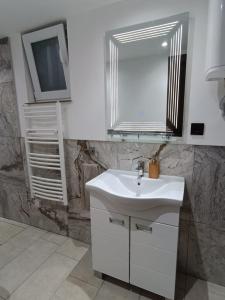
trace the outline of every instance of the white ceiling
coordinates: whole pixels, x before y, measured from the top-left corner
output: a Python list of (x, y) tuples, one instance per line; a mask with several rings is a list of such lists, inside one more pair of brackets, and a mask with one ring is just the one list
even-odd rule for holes
[(64, 19), (68, 16), (73, 15), (93, 9), (121, 1), (119, 0), (0, 0), (0, 37), (4, 37), (9, 35), (15, 32), (21, 32), (49, 23), (62, 19)]

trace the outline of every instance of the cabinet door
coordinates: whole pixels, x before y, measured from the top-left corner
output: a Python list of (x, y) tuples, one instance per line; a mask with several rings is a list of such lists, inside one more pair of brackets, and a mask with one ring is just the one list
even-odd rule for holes
[(92, 243), (92, 247), (93, 269), (102, 273), (106, 274), (124, 281), (129, 283), (129, 217), (114, 213), (102, 210), (91, 208), (91, 225)]
[(131, 218), (130, 251), (130, 283), (163, 296), (172, 299), (174, 298), (176, 272), (177, 250), (178, 228), (173, 226), (158, 223), (135, 218)]

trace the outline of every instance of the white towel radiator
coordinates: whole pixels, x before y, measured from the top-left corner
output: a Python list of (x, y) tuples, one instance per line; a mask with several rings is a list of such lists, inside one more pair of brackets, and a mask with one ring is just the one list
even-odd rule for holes
[(44, 104), (25, 104), (24, 107), (25, 135), (25, 141), (26, 153), (28, 168), (28, 173), (32, 199), (41, 199), (60, 202), (65, 205), (68, 205), (65, 168), (64, 149), (63, 142), (62, 119), (61, 102)]

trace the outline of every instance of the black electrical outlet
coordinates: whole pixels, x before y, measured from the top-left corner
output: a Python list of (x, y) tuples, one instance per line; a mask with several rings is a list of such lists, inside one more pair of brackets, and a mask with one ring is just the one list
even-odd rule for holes
[(191, 135), (204, 135), (204, 123), (191, 123)]

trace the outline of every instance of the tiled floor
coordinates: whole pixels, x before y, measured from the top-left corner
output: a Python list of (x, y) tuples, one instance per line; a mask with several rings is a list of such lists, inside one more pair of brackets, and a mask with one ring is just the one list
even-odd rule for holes
[[(0, 300), (4, 299), (17, 300), (124, 300), (159, 300), (164, 298), (158, 296), (147, 294), (137, 289), (128, 289), (125, 284), (119, 283), (111, 279), (103, 280), (95, 276), (91, 266), (91, 254), (88, 245), (71, 239), (66, 237), (54, 234), (29, 226), (12, 221), (0, 218)], [(178, 290), (177, 299), (182, 300), (225, 300), (225, 288), (209, 283), (191, 278), (186, 279), (186, 292), (182, 289)]]

